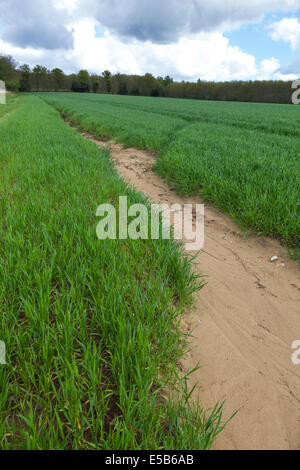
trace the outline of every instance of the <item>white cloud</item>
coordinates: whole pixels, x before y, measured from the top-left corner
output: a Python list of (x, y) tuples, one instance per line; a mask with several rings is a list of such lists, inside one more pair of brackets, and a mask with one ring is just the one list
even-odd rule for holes
[(297, 77), (297, 75), (290, 73), (284, 72), (281, 68), (280, 62), (276, 58), (272, 57), (261, 61), (259, 66), (259, 70), (257, 78), (259, 80), (281, 80), (286, 81), (295, 80)]
[(0, 39), (0, 54), (10, 55), (16, 60), (19, 65), (26, 63), (32, 67), (38, 64), (43, 65), (50, 69), (57, 67), (64, 68), (66, 73), (70, 73), (74, 72), (73, 51), (57, 50), (51, 50), (51, 54), (48, 49), (37, 49), (30, 47), (23, 48), (16, 46), (14, 46)]
[(279, 62), (276, 58), (272, 57), (273, 58), (266, 59), (261, 61), (259, 69), (259, 73), (258, 78), (260, 80), (267, 80), (271, 79), (274, 73), (279, 70), (280, 66)]
[(295, 74), (291, 73), (283, 73), (279, 71), (274, 74), (274, 79), (277, 80), (289, 81), (293, 81), (299, 78), (299, 76)]
[(25, 62), (32, 63), (38, 60), (43, 58), (44, 53), (42, 49), (37, 49), (30, 47), (23, 48), (11, 45), (11, 44), (4, 41), (0, 39), (0, 54), (11, 55), (18, 62), (24, 63)]
[(59, 10), (66, 10), (72, 13), (73, 12), (78, 8), (78, 0), (53, 0), (53, 4), (56, 9)]
[(282, 81), (297, 80), (298, 76), (285, 70), (281, 68), (279, 60), (275, 59), (275, 57), (271, 57), (270, 59), (265, 59), (260, 62), (258, 74), (257, 79), (260, 80), (284, 80)]
[(295, 51), (300, 49), (300, 23), (297, 18), (293, 17), (294, 18), (284, 18), (280, 21), (272, 23), (269, 28), (273, 30), (269, 34), (274, 41), (283, 41), (289, 43), (292, 50)]
[[(73, 48), (66, 49), (55, 47), (49, 52), (46, 45), (21, 47), (0, 39), (0, 53), (10, 54), (20, 63), (27, 63), (32, 66), (38, 63), (49, 68), (60, 67), (67, 73), (73, 73), (84, 67), (91, 72), (100, 73), (107, 68), (114, 73), (142, 74), (149, 72), (156, 76), (169, 74), (177, 80), (213, 80), (217, 81), (230, 80), (268, 79), (277, 78), (289, 80), (295, 70), (281, 70), (279, 61), (274, 57), (267, 58), (257, 65), (255, 56), (244, 52), (240, 47), (231, 45), (229, 40), (223, 35), (222, 30), (211, 29), (191, 32), (194, 27), (170, 42), (157, 42), (156, 38), (145, 40), (130, 37), (120, 36), (112, 29), (103, 27), (104, 21), (100, 22), (95, 19), (95, 11), (88, 5), (101, 6), (108, 5), (106, 0), (87, 0), (84, 12), (81, 0), (52, 0), (51, 4), (53, 8), (61, 12), (66, 11), (64, 26), (72, 36)], [(201, 0), (190, 0), (177, 9), (175, 14), (168, 17), (170, 24), (177, 21), (178, 12), (184, 16), (188, 5), (204, 6), (198, 13), (204, 22), (216, 15), (224, 21), (248, 21), (257, 18), (269, 9), (280, 9), (292, 10), (300, 5), (300, 0), (254, 0), (242, 8), (235, 0), (227, 0), (226, 5), (218, 0), (212, 0), (208, 3)], [(273, 23), (271, 32), (273, 39), (288, 38), (291, 44), (297, 44), (299, 22), (295, 17), (292, 22), (282, 22)], [(158, 3), (154, 0), (149, 5), (149, 10), (145, 9), (148, 0), (139, 2), (147, 12), (147, 17), (154, 30), (157, 25), (156, 10)], [(133, 17), (129, 11), (119, 8), (119, 19), (124, 15), (124, 25), (129, 24)], [(161, 10), (161, 29), (165, 26), (164, 5), (160, 0)], [(104, 37), (95, 37), (95, 25), (104, 31)], [(126, 0), (126, 5), (137, 5), (138, 11), (141, 11), (140, 4), (136, 4), (135, 0)], [(118, 3), (111, 0), (111, 14)], [(178, 0), (169, 0), (174, 5), (184, 4)], [(290, 34), (286, 36), (287, 24)], [(145, 19), (141, 18), (142, 24)], [(197, 19), (197, 14), (193, 21)]]
[(74, 43), (73, 60), (79, 68), (85, 68), (91, 71), (99, 73), (106, 69), (116, 72), (120, 71), (124, 73), (137, 74), (143, 74), (149, 72), (155, 75), (169, 74), (178, 79), (195, 80), (199, 78), (206, 80), (232, 80), (246, 79), (250, 76), (254, 76), (257, 72), (254, 56), (244, 52), (238, 47), (229, 45), (229, 40), (220, 33), (199, 33), (188, 38), (181, 38), (177, 43), (167, 44), (155, 44), (149, 41), (144, 42), (136, 40), (125, 42), (108, 31), (104, 32), (104, 37), (95, 37), (94, 32), (95, 22), (91, 18), (72, 25), (74, 32)]
[(273, 57), (265, 59), (257, 67), (254, 55), (246, 53), (236, 46), (231, 45), (228, 38), (217, 32), (198, 33), (185, 38), (181, 38), (177, 43), (167, 44), (155, 44), (149, 41), (144, 42), (136, 40), (124, 41), (106, 30), (103, 37), (95, 37), (95, 27), (99, 24), (92, 17), (72, 24), (74, 39), (74, 49), (69, 51), (53, 50), (50, 55), (47, 49), (21, 48), (11, 45), (0, 40), (0, 50), (11, 55), (20, 63), (27, 63), (32, 66), (38, 63), (46, 66), (51, 69), (57, 66), (63, 69), (67, 73), (76, 72), (83, 68), (98, 74), (107, 68), (114, 73), (119, 72), (131, 74), (142, 74), (149, 72), (156, 76), (169, 74), (177, 80), (187, 80), (194, 81), (198, 79), (221, 81), (225, 80), (276, 79), (288, 80), (296, 78), (293, 74), (281, 72), (279, 61)]

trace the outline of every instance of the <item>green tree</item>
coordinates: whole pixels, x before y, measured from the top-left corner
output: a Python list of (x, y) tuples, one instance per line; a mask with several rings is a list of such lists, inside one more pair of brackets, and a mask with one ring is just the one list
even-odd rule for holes
[(46, 67), (40, 65), (36, 65), (33, 70), (33, 72), (35, 79), (36, 83), (36, 87), (39, 92), (40, 89), (41, 81), (47, 76), (47, 72), (48, 72)]
[(102, 75), (104, 78), (106, 89), (109, 94), (111, 92), (112, 84), (112, 75), (110, 71), (106, 70), (102, 73)]
[(163, 83), (164, 87), (166, 87), (172, 83), (173, 83), (173, 79), (168, 75), (163, 79)]
[(117, 73), (112, 78), (112, 92), (115, 93), (123, 95), (127, 95), (128, 93), (127, 76), (123, 74)]
[(17, 80), (18, 78), (18, 74), (16, 69), (17, 65), (13, 58), (10, 56), (0, 55), (0, 80), (7, 81)]
[(100, 85), (98, 81), (95, 81), (92, 86), (92, 89), (94, 93), (97, 93), (99, 91)]
[(55, 89), (62, 89), (63, 87), (64, 80), (65, 76), (63, 71), (60, 69), (58, 68), (54, 68), (51, 73), (54, 79)]
[(89, 92), (90, 86), (90, 78), (89, 74), (87, 70), (80, 70), (80, 72), (78, 74), (78, 79), (80, 86), (81, 90), (79, 91), (84, 92)]
[(19, 68), (20, 74), (20, 91), (25, 92), (29, 92), (31, 89), (31, 85), (30, 81), (31, 71), (29, 65), (25, 64)]
[(141, 94), (147, 96), (151, 96), (154, 92), (156, 96), (157, 86), (158, 82), (157, 81), (153, 75), (149, 73), (147, 73), (142, 77), (141, 86)]
[(83, 93), (85, 92), (89, 92), (90, 88), (90, 78), (89, 74), (87, 70), (80, 70), (80, 71), (77, 76), (74, 77), (72, 81), (71, 90), (74, 92), (79, 92)]

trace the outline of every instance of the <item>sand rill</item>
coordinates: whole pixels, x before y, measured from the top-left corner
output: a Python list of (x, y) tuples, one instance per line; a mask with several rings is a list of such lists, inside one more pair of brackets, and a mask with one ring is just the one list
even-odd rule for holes
[[(300, 276), (299, 263), (291, 260), (286, 250), (277, 242), (271, 239), (254, 236), (244, 238), (238, 228), (231, 219), (216, 209), (205, 204), (205, 244), (201, 254), (197, 256), (195, 270), (208, 276), (208, 284), (195, 298), (193, 310), (187, 314), (183, 320), (184, 328), (193, 332), (192, 350), (182, 366), (191, 369), (200, 361), (202, 366), (192, 377), (192, 384), (198, 382), (201, 386), (201, 405), (206, 408), (213, 407), (218, 400), (226, 399), (225, 412), (227, 418), (236, 410), (240, 410), (215, 443), (214, 449), (300, 449), (300, 367), (292, 363), (292, 343), (300, 337)], [(155, 155), (132, 148), (124, 149), (122, 145), (111, 142), (100, 142), (85, 132), (84, 137), (94, 141), (98, 145), (109, 150), (119, 174), (129, 183), (149, 197), (153, 203), (185, 204), (202, 202), (198, 197), (186, 198), (178, 196), (163, 180), (152, 171)], [(279, 259), (273, 263), (269, 262), (273, 255)]]

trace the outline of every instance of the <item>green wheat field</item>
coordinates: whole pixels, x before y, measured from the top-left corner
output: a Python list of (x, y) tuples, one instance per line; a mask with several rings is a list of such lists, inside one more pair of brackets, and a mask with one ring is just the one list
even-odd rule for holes
[(79, 132), (66, 125), (61, 115), (73, 123), (79, 131), (85, 130), (104, 140), (113, 139), (126, 145), (157, 152), (156, 172), (164, 178), (181, 194), (197, 194), (233, 217), (241, 227), (279, 239), (295, 257), (300, 257), (300, 115), (297, 106), (201, 101), (69, 93), (40, 93), (8, 97), (7, 104), (0, 107), (0, 339), (6, 343), (7, 364), (0, 367), (0, 449), (210, 449), (217, 435), (223, 428), (222, 403), (218, 403), (213, 410), (201, 410), (201, 391), (198, 404), (192, 401), (187, 378), (179, 375), (178, 363), (188, 347), (189, 339), (180, 329), (180, 321), (185, 308), (191, 304), (193, 293), (203, 287), (203, 279), (193, 275), (192, 264), (179, 244), (172, 240), (98, 240), (96, 209), (103, 202), (117, 205), (119, 196), (128, 196), (128, 203), (149, 203), (141, 194), (128, 187), (117, 175), (108, 152), (82, 137)]

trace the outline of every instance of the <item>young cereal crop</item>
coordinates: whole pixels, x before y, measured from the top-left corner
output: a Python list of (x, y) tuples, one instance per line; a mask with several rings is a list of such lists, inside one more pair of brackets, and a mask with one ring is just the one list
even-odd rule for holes
[(207, 414), (190, 402), (188, 392), (169, 399), (163, 391), (181, 388), (176, 377), (176, 365), (185, 348), (185, 339), (181, 336), (179, 321), (183, 305), (190, 300), (192, 291), (201, 288), (201, 281), (191, 273), (190, 264), (173, 241), (129, 240), (99, 241), (96, 236), (96, 208), (103, 202), (116, 203), (120, 195), (128, 195), (129, 203), (146, 202), (141, 195), (128, 188), (114, 171), (107, 152), (100, 150), (94, 143), (87, 141), (65, 124), (56, 111), (37, 97), (27, 96), (0, 124), (0, 235), (0, 339), (6, 343), (6, 365), (0, 365), (0, 449), (209, 449), (221, 428), (222, 406), (217, 406)]
[[(273, 104), (208, 101), (164, 98), (140, 97), (98, 94), (48, 93), (42, 95), (50, 102), (55, 102), (76, 113), (92, 114), (99, 119), (102, 108), (105, 112), (102, 121), (107, 122), (104, 117), (109, 106), (111, 110), (110, 116), (120, 114), (120, 118), (124, 117), (125, 109), (127, 118), (139, 122), (143, 126), (142, 114), (139, 119), (139, 112), (147, 113), (153, 121), (151, 127), (155, 126), (155, 119), (157, 119), (157, 128), (162, 124), (162, 117), (165, 117), (164, 125), (172, 120), (178, 120), (184, 126), (190, 123), (200, 122), (212, 123), (218, 125), (228, 125), (236, 128), (256, 130), (271, 134), (300, 137), (300, 114), (297, 106)], [(122, 126), (126, 126), (126, 122), (118, 122)]]
[(77, 94), (65, 94), (64, 92), (62, 97), (54, 93), (42, 94), (48, 103), (54, 106), (74, 124), (80, 129), (85, 130), (93, 134), (97, 137), (106, 140), (111, 137), (121, 142), (127, 147), (131, 146), (142, 149), (146, 148), (150, 151), (156, 151), (165, 146), (173, 135), (175, 136), (177, 131), (185, 125), (185, 121), (176, 117), (167, 117), (146, 111), (141, 108), (132, 110), (132, 109), (121, 106), (116, 107), (106, 102), (102, 103), (95, 100), (77, 98)]
[(156, 167), (158, 173), (172, 183), (177, 191), (184, 194), (200, 193), (205, 199), (213, 202), (245, 227), (250, 227), (265, 235), (273, 235), (295, 250), (300, 249), (300, 173), (299, 140), (275, 135), (263, 134), (258, 131), (237, 129), (233, 131), (231, 127), (204, 123), (190, 126), (182, 130), (171, 144), (160, 153)]
[(251, 228), (262, 234), (276, 237), (292, 249), (296, 257), (300, 254), (300, 143), (300, 115), (296, 106), (249, 103), (204, 102), (200, 101), (88, 94), (83, 95), (62, 93), (49, 93), (41, 96), (50, 103), (63, 112), (81, 128), (101, 137), (104, 132), (125, 144), (159, 151), (156, 169), (158, 173), (172, 183), (179, 192), (186, 194), (200, 193), (202, 197), (215, 204), (233, 217), (240, 224), (246, 228)]
[(20, 97), (17, 95), (11, 94), (7, 94), (6, 97), (6, 104), (0, 104), (0, 121), (1, 123), (1, 119), (8, 113), (16, 107), (20, 100)]

